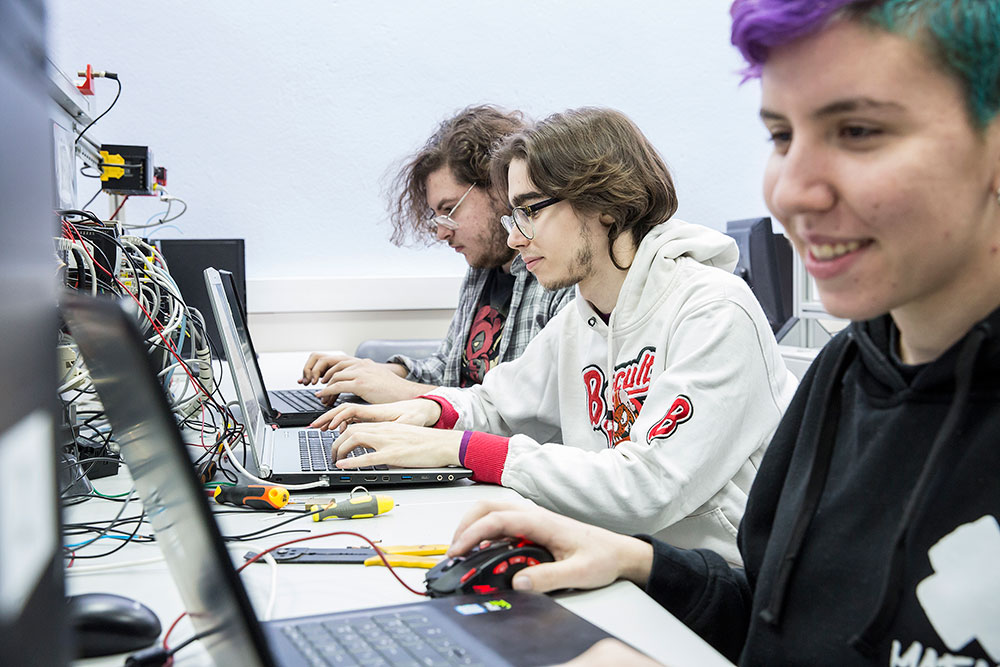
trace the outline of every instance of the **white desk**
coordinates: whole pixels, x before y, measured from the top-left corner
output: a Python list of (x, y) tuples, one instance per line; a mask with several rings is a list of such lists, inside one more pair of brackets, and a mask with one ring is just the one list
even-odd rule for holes
[[(724, 665), (728, 662), (635, 586), (623, 581), (601, 590), (558, 595), (559, 603), (659, 660), (672, 665)], [(502, 487), (464, 482), (443, 486), (389, 490), (397, 505), (391, 512), (371, 519), (316, 522), (305, 520), (288, 525), (288, 529), (303, 529), (318, 533), (349, 529), (386, 544), (448, 543), (460, 518), (478, 501), (488, 499), (529, 503), (513, 491)], [(279, 564), (273, 619), (418, 601), (417, 596), (403, 588), (385, 568), (345, 564)], [(156, 544), (131, 544), (106, 559), (76, 562), (67, 575), (67, 593), (114, 592), (137, 599), (156, 611), (165, 630), (184, 609), (164, 562), (89, 573), (82, 571), (88, 565), (123, 564), (160, 556)], [(245, 512), (217, 516), (223, 534), (246, 533), (289, 518), (290, 513)], [(256, 563), (240, 574), (255, 609), (263, 618), (271, 590), (271, 566)], [(81, 522), (114, 518), (121, 504), (93, 498), (65, 511), (66, 522)], [(271, 355), (261, 363), (268, 381), (283, 372), (286, 380), (271, 387), (291, 386), (305, 355)], [(131, 483), (125, 468), (118, 476), (95, 481), (96, 489), (107, 496), (128, 491)], [(209, 665), (208, 656), (196, 642), (178, 653), (174, 662), (179, 665)], [(358, 538), (339, 536), (315, 539), (307, 544), (317, 547), (364, 546)], [(412, 586), (421, 590), (425, 570), (401, 568), (396, 571)], [(294, 493), (292, 503), (326, 502), (331, 493)], [(193, 633), (185, 618), (173, 632), (170, 643), (174, 647)], [(123, 656), (79, 660), (80, 665), (121, 665)], [(255, 541), (259, 546), (272, 546), (291, 539), (294, 535), (279, 535)], [(230, 550), (236, 564), (242, 563), (242, 554), (252, 548), (242, 543)], [(126, 516), (137, 515), (140, 509), (137, 503), (126, 508)], [(103, 540), (106, 549), (114, 545), (111, 540)], [(347, 494), (336, 493), (339, 500)]]

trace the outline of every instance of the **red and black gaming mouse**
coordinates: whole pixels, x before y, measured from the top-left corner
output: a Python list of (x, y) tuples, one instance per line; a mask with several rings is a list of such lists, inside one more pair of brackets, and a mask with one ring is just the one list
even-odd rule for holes
[(555, 560), (547, 549), (524, 538), (505, 538), (493, 541), (486, 548), (475, 547), (464, 555), (446, 559), (428, 571), (424, 580), (430, 597), (442, 597), (455, 594), (468, 593), (488, 594), (500, 590), (509, 590), (515, 573), (526, 567)]

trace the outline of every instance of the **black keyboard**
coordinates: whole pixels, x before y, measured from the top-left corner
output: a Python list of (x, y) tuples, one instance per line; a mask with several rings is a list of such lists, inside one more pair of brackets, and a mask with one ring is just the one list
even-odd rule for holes
[(314, 390), (307, 389), (291, 390), (276, 390), (268, 393), (273, 394), (302, 412), (306, 412), (327, 411), (331, 406), (327, 406), (318, 398), (314, 395)]
[[(307, 430), (300, 430), (298, 436), (301, 471), (324, 471), (329, 470), (338, 471), (331, 456), (332, 445), (336, 437), (335, 433), (331, 431)], [(374, 450), (359, 447), (348, 453), (347, 458), (356, 457)], [(364, 466), (356, 469), (363, 470), (386, 470), (389, 466), (380, 465), (376, 466)]]
[(405, 612), (388, 612), (362, 617), (303, 623), (283, 626), (282, 631), (302, 652), (312, 665), (327, 665), (339, 667), (357, 666), (428, 667), (462, 665), (476, 666), (484, 664), (447, 635), (443, 629), (418, 610)]

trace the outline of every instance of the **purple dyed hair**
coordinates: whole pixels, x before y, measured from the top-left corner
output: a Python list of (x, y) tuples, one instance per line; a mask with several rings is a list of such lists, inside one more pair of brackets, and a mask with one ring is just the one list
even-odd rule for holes
[(735, 0), (732, 6), (732, 43), (739, 48), (749, 66), (743, 72), (744, 80), (758, 77), (771, 49), (823, 29), (837, 13), (870, 26), (912, 39), (961, 84), (965, 92), (967, 109), (975, 123), (982, 129), (1000, 113), (1000, 3), (995, 0)]
[(745, 79), (758, 77), (772, 47), (784, 44), (816, 31), (823, 27), (832, 15), (845, 6), (856, 3), (858, 0), (735, 0), (731, 8), (732, 24), (732, 42), (741, 52), (749, 66), (743, 71)]

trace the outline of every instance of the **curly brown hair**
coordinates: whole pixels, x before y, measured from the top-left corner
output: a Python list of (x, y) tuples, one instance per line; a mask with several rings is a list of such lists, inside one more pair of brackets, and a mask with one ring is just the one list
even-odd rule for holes
[(608, 225), (609, 253), (616, 268), (627, 269), (618, 264), (612, 252), (613, 244), (618, 237), (627, 232), (636, 246), (653, 227), (667, 220), (676, 212), (678, 203), (671, 175), (661, 156), (635, 124), (621, 112), (612, 109), (585, 107), (551, 115), (537, 124), (509, 136), (496, 148), (491, 164), (491, 177), (496, 195), (507, 199), (508, 167), (515, 158), (525, 161), (530, 179), (545, 195), (565, 200), (582, 213), (606, 213), (614, 220)]
[(491, 148), (505, 137), (526, 127), (522, 115), (519, 111), (507, 111), (493, 105), (477, 105), (467, 107), (452, 117), (442, 122), (420, 150), (402, 165), (389, 187), (390, 217), (393, 230), (390, 240), (397, 246), (405, 245), (411, 241), (429, 243), (436, 239), (436, 226), (428, 220), (433, 212), (429, 209), (426, 199), (426, 180), (429, 174), (444, 166), (448, 166), (457, 180), (463, 184), (483, 186), (494, 197), (489, 166)]

